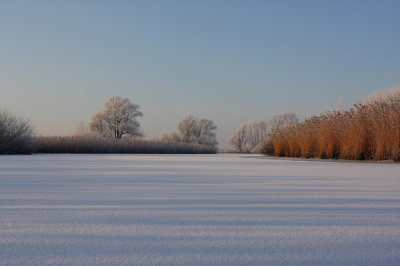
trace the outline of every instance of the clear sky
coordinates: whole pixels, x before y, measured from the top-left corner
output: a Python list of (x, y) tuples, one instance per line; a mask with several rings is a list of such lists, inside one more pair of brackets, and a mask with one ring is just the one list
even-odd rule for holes
[(360, 96), (366, 96), (381, 88), (386, 88), (400, 83), (400, 0), (356, 1), (250, 1), (97, 1), (14, 1), (0, 0), (0, 106), (8, 106), (29, 116), (38, 133), (45, 135), (63, 135), (72, 134), (80, 121), (89, 122), (92, 115), (103, 108), (104, 101), (112, 94), (130, 98), (132, 102), (140, 105), (145, 117), (138, 119), (147, 138), (160, 137), (163, 132), (176, 130), (176, 122), (190, 112), (194, 117), (212, 119), (218, 127), (217, 138), (222, 148), (227, 148), (226, 141), (232, 131), (251, 120), (264, 118), (283, 111), (294, 111), (301, 118), (324, 112), (328, 106), (334, 107), (341, 98), (348, 107)]

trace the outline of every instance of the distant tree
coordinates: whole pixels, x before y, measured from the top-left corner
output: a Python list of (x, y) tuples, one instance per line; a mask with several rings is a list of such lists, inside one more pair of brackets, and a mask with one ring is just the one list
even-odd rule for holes
[(246, 145), (248, 141), (248, 136), (247, 125), (243, 124), (237, 129), (237, 130), (233, 132), (227, 141), (228, 144), (232, 147), (236, 149), (240, 152), (242, 152), (246, 151)]
[(89, 126), (92, 131), (97, 132), (104, 135), (109, 131), (111, 131), (114, 138), (120, 139), (124, 136), (131, 138), (137, 138), (144, 137), (143, 133), (140, 128), (140, 124), (137, 120), (138, 116), (142, 117), (143, 113), (139, 111), (140, 107), (139, 105), (131, 103), (128, 98), (122, 98), (119, 96), (112, 96), (105, 102), (103, 111), (98, 112), (93, 115)]
[(29, 119), (12, 111), (9, 109), (3, 108), (5, 109), (0, 109), (0, 154), (28, 154), (33, 153), (34, 149), (32, 145), (32, 141), (34, 136), (34, 128), (30, 123)]
[(239, 129), (235, 132), (232, 132), (232, 134), (228, 140), (228, 144), (237, 149), (241, 152), (245, 151), (249, 151), (257, 153), (259, 151), (268, 143), (268, 132), (272, 129), (276, 129), (280, 127), (284, 127), (299, 122), (296, 114), (292, 112), (285, 112), (277, 114), (273, 114), (268, 120), (264, 118), (259, 121), (254, 120), (249, 122), (245, 125), (241, 125)]
[(217, 130), (217, 127), (212, 120), (210, 120), (203, 118), (198, 119), (194, 117), (190, 114), (189, 114), (178, 121), (177, 128), (183, 142), (191, 142), (205, 145), (214, 146), (218, 145), (216, 138), (216, 133), (213, 131)]
[(199, 138), (202, 136), (207, 136), (213, 138), (217, 137), (216, 136), (216, 133), (212, 131), (217, 130), (217, 127), (212, 120), (210, 120), (203, 118), (199, 118), (201, 119), (197, 119), (197, 126), (195, 132), (195, 136)]
[(217, 130), (217, 127), (212, 120), (210, 120), (203, 118), (199, 118), (201, 119), (197, 119), (196, 124), (195, 136), (197, 140), (197, 143), (207, 145), (214, 146), (218, 145), (218, 143), (216, 139), (216, 134), (213, 130)]
[(292, 124), (300, 122), (296, 114), (292, 112), (283, 112), (278, 114), (273, 114), (272, 116), (268, 118), (268, 123), (271, 129), (274, 129)]
[(265, 140), (267, 138), (267, 134), (269, 129), (268, 123), (267, 123), (266, 119), (261, 119), (260, 121), (256, 121), (255, 118), (253, 121), (249, 121), (246, 126), (247, 136), (247, 141), (246, 146), (249, 151), (250, 151), (255, 147)]
[(267, 138), (269, 129), (268, 124), (266, 118), (262, 119), (258, 122), (259, 124), (259, 128), (260, 132), (259, 133), (259, 143), (264, 142)]
[(107, 125), (107, 122), (102, 118), (106, 117), (104, 115), (104, 111), (99, 111), (93, 115), (89, 124), (89, 126), (90, 130), (95, 132), (102, 133), (109, 131), (109, 129)]
[(247, 127), (246, 125), (247, 131), (247, 139), (248, 139), (247, 143), (249, 150), (250, 150), (256, 146), (258, 145), (258, 144), (261, 140), (261, 130), (260, 123), (254, 119), (253, 121), (248, 122)]
[(179, 120), (178, 121), (177, 128), (183, 142), (193, 142), (194, 140), (194, 136), (196, 135), (197, 127), (197, 119), (190, 114), (188, 114), (183, 118)]

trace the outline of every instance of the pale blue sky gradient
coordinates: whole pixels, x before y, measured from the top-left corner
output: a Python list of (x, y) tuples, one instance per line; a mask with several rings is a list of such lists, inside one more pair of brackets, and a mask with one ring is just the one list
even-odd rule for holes
[(336, 1), (0, 1), (0, 106), (6, 105), (31, 117), (38, 133), (45, 135), (72, 134), (80, 121), (89, 122), (92, 115), (103, 108), (104, 101), (111, 95), (120, 95), (141, 106), (144, 117), (140, 119), (146, 138), (160, 137), (162, 132), (175, 130), (177, 120), (190, 113), (194, 116), (212, 119), (218, 127), (217, 136), (221, 148), (227, 148), (226, 141), (231, 131), (252, 119), (260, 119), (284, 111), (295, 111), (301, 118), (326, 111), (327, 106), (334, 107), (341, 98), (348, 107), (357, 98), (400, 83), (400, 1)]

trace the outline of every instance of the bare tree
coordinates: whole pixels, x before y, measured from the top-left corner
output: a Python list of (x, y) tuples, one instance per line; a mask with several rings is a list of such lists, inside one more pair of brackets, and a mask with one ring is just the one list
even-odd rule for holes
[(196, 141), (196, 143), (204, 145), (212, 146), (214, 147), (218, 145), (219, 144), (215, 137), (210, 137), (206, 135), (201, 135)]
[(300, 121), (299, 120), (296, 114), (292, 112), (283, 112), (278, 114), (274, 114), (269, 118), (268, 119), (268, 123), (272, 130), (283, 126), (287, 126), (291, 124), (297, 123)]
[(260, 139), (259, 143), (260, 143), (266, 140), (267, 138), (269, 129), (268, 124), (266, 119), (264, 118), (259, 121), (260, 135)]
[(177, 127), (178, 131), (182, 138), (183, 143), (184, 142), (192, 142), (194, 141), (194, 137), (196, 133), (197, 129), (197, 119), (190, 114), (188, 114), (183, 118), (179, 120), (178, 121)]
[(233, 132), (232, 133), (227, 142), (230, 146), (236, 149), (240, 152), (244, 152), (246, 149), (246, 145), (248, 140), (247, 135), (247, 125), (243, 124), (235, 131)]
[(124, 135), (131, 138), (144, 137), (143, 133), (140, 128), (140, 124), (137, 120), (138, 116), (142, 117), (143, 113), (139, 110), (140, 106), (136, 104), (131, 103), (128, 98), (122, 98), (119, 96), (112, 96), (105, 102), (103, 110), (94, 114), (89, 125), (91, 130), (103, 134), (108, 131), (112, 132), (114, 138), (121, 139)]
[(210, 120), (203, 118), (198, 119), (189, 114), (178, 121), (177, 128), (183, 142), (192, 142), (205, 145), (214, 146), (218, 145), (216, 138), (216, 133), (213, 131), (217, 130), (217, 127), (212, 120)]
[(217, 130), (217, 127), (212, 120), (210, 120), (203, 118), (199, 118), (201, 119), (197, 119), (196, 124), (195, 136), (197, 139), (197, 143), (207, 145), (214, 146), (218, 145), (218, 143), (216, 139), (216, 134), (213, 130)]
[(217, 127), (212, 120), (210, 120), (203, 118), (199, 118), (201, 119), (197, 119), (197, 127), (195, 133), (196, 137), (200, 138), (202, 136), (206, 136), (211, 138), (215, 138), (216, 137), (216, 133), (212, 131), (217, 130)]
[(248, 139), (247, 143), (249, 150), (250, 150), (256, 146), (257, 146), (260, 141), (260, 126), (258, 122), (254, 119), (253, 121), (248, 122), (247, 127), (247, 139)]
[(102, 134), (107, 131), (109, 131), (109, 129), (107, 125), (107, 122), (102, 118), (105, 118), (104, 113), (104, 111), (99, 111), (93, 115), (89, 124), (89, 126), (90, 130)]
[(9, 109), (4, 108), (0, 110), (0, 154), (27, 154), (31, 153), (34, 149), (32, 145), (32, 140), (34, 136), (34, 129), (31, 125), (29, 119), (23, 116), (13, 112)]
[(241, 152), (246, 151), (251, 151), (252, 153), (256, 153), (263, 149), (268, 141), (268, 132), (272, 129), (276, 129), (280, 127), (284, 127), (299, 122), (296, 114), (292, 112), (284, 112), (277, 114), (273, 114), (268, 120), (264, 118), (259, 121), (254, 120), (249, 122), (245, 125), (241, 125), (237, 131), (232, 133), (232, 134), (228, 140), (228, 144)]
[(266, 119), (261, 119), (260, 121), (256, 121), (255, 118), (253, 121), (249, 121), (246, 126), (247, 132), (247, 147), (250, 151), (255, 147), (265, 140), (266, 140), (269, 127), (267, 123)]

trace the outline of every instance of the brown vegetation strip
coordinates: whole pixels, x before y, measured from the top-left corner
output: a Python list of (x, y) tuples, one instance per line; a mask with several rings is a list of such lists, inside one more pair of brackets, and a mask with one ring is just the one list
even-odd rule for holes
[(35, 144), (38, 148), (37, 153), (60, 153), (83, 154), (205, 154), (216, 153), (217, 149), (210, 146), (188, 143), (181, 143), (143, 140), (139, 139), (121, 139), (105, 138), (94, 135), (88, 136), (73, 136), (63, 137), (59, 136), (35, 138)]
[(387, 160), (400, 161), (400, 100), (398, 96), (400, 95), (400, 86), (384, 92), (381, 92), (368, 100), (356, 104), (348, 110), (344, 111), (327, 111), (326, 113), (306, 119), (303, 122), (272, 130), (270, 134), (270, 140), (265, 152), (271, 155), (278, 156), (327, 159), (332, 158), (348, 160)]

